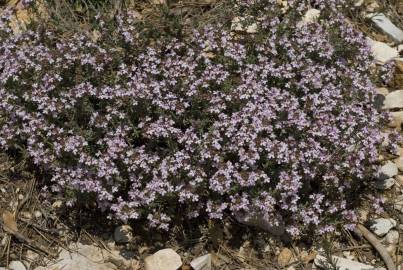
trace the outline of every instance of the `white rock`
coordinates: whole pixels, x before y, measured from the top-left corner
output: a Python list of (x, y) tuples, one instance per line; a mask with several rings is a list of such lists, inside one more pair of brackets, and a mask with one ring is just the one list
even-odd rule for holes
[(383, 108), (386, 109), (390, 109), (403, 108), (403, 90), (396, 90), (386, 95)]
[(118, 269), (115, 264), (109, 262), (109, 258), (113, 258), (117, 261), (126, 266), (129, 266), (131, 262), (120, 256), (115, 254), (111, 254), (107, 251), (91, 245), (85, 245), (78, 243), (79, 244), (70, 245), (69, 247), (72, 252), (64, 249), (61, 250), (55, 264), (52, 264), (46, 267), (38, 268), (34, 270), (60, 270), (58, 269), (68, 270), (117, 270)]
[(308, 23), (316, 21), (319, 18), (320, 14), (320, 10), (316, 9), (309, 9), (304, 15), (302, 21), (304, 23)]
[(211, 270), (212, 259), (210, 254), (208, 254), (203, 256), (202, 256), (195, 259), (190, 262), (191, 267), (195, 270)]
[(380, 180), (384, 180), (390, 178), (392, 178), (398, 174), (398, 168), (396, 164), (390, 161), (389, 161), (380, 168), (378, 179)]
[(166, 249), (160, 250), (152, 255), (145, 258), (145, 270), (177, 270), (181, 265), (182, 267), (182, 261), (180, 256), (173, 250), (168, 248), (169, 249)]
[(400, 111), (396, 112), (391, 112), (390, 114), (392, 118), (391, 122), (388, 123), (388, 126), (394, 128), (398, 128), (396, 129), (401, 130), (401, 125), (403, 122), (403, 111)]
[(22, 262), (18, 261), (11, 261), (9, 265), (9, 269), (12, 270), (26, 270), (26, 268), (24, 264)]
[(27, 261), (31, 262), (38, 259), (40, 255), (37, 253), (33, 251), (29, 250), (27, 250), (26, 255), (26, 257)]
[(42, 212), (37, 210), (34, 212), (34, 217), (37, 218), (43, 217), (42, 216)]
[(114, 233), (114, 239), (116, 243), (126, 243), (130, 242), (133, 238), (133, 230), (131, 226), (127, 225), (123, 225), (115, 228)]
[(396, 182), (394, 178), (389, 178), (387, 179), (382, 180), (378, 180), (375, 182), (375, 186), (377, 189), (384, 190), (390, 189), (395, 183)]
[(251, 34), (256, 33), (258, 28), (257, 23), (253, 22), (253, 23), (248, 22), (252, 19), (248, 18), (242, 17), (234, 17), (231, 23), (231, 29), (232, 31), (241, 32), (243, 31)]
[(390, 230), (386, 235), (384, 239), (385, 243), (389, 245), (394, 245), (398, 244), (399, 240), (399, 232), (396, 230)]
[[(374, 267), (370, 265), (365, 264), (355, 261), (335, 256), (332, 256), (332, 260), (336, 263), (337, 269), (342, 270), (374, 270)], [(314, 260), (315, 265), (322, 269), (334, 269), (324, 256), (319, 255), (315, 257), (315, 262)], [(379, 269), (381, 268), (376, 268)]]
[(367, 38), (368, 44), (370, 45), (372, 53), (375, 59), (378, 64), (384, 64), (389, 61), (395, 58), (398, 58), (399, 56), (397, 49), (391, 47), (385, 43), (373, 40), (369, 38)]
[(376, 235), (381, 237), (385, 235), (393, 228), (397, 225), (397, 223), (394, 219), (388, 218), (390, 219), (383, 218), (379, 218), (374, 220), (372, 225), (370, 227), (371, 231), (373, 231)]
[(320, 16), (320, 10), (316, 9), (309, 9), (304, 15), (301, 20), (301, 21), (297, 23), (297, 26), (300, 27), (307, 24), (317, 21)]
[(389, 18), (388, 18), (382, 13), (378, 13), (376, 14), (368, 14), (367, 17), (370, 17), (372, 22), (382, 31), (393, 39), (396, 43), (400, 43), (403, 42), (403, 31), (391, 22)]

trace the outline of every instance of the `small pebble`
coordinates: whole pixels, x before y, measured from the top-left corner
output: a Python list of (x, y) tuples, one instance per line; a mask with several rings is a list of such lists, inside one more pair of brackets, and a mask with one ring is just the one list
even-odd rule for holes
[(398, 244), (399, 240), (399, 232), (395, 230), (392, 230), (388, 232), (384, 239), (385, 243), (390, 245), (394, 245)]
[(22, 262), (18, 261), (12, 261), (11, 263), (10, 261), (9, 268), (11, 270), (26, 270), (26, 268), (24, 264)]
[(394, 177), (395, 176), (398, 174), (398, 168), (396, 164), (390, 161), (387, 162), (387, 163), (380, 168), (378, 180), (383, 180)]
[(37, 209), (34, 213), (34, 217), (37, 218), (41, 218), (42, 216), (42, 212), (38, 210)]
[(389, 231), (397, 225), (397, 223), (394, 219), (388, 218), (390, 219), (383, 218), (379, 218), (374, 220), (373, 220), (372, 224), (370, 227), (371, 231), (373, 231), (376, 235), (381, 237), (382, 236), (386, 235)]

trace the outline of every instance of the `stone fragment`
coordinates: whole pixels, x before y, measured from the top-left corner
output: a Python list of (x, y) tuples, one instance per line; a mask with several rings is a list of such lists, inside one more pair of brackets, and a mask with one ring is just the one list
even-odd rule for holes
[(397, 225), (397, 223), (394, 219), (388, 218), (380, 218), (373, 220), (373, 221), (370, 227), (371, 231), (374, 232), (377, 236), (381, 237), (385, 235), (393, 228)]
[(390, 178), (392, 178), (398, 174), (398, 168), (394, 162), (389, 161), (380, 168), (378, 179), (380, 180), (384, 180)]
[(390, 93), (385, 97), (383, 109), (396, 109), (403, 108), (403, 90), (397, 90)]
[[(375, 270), (374, 266), (369, 265), (365, 264), (355, 261), (335, 256), (332, 256), (332, 259), (334, 263), (335, 263), (338, 270)], [(315, 258), (314, 264), (318, 267), (322, 269), (332, 269), (334, 268), (330, 262), (328, 262), (326, 257), (319, 255)]]
[(234, 17), (231, 23), (231, 30), (237, 32), (244, 32), (252, 34), (257, 32), (258, 27), (256, 22), (250, 22), (251, 18), (239, 17)]
[(195, 259), (190, 262), (191, 267), (195, 270), (211, 270), (212, 268), (212, 258), (211, 254), (207, 254), (207, 255), (202, 256)]
[(39, 254), (38, 253), (31, 250), (27, 250), (26, 255), (26, 259), (29, 261), (33, 261), (39, 258)]
[(182, 266), (182, 262), (181, 257), (173, 250), (168, 248), (166, 249), (160, 250), (152, 255), (145, 258), (145, 270), (176, 270), (180, 267)]
[(130, 242), (133, 238), (133, 230), (131, 226), (129, 225), (123, 225), (116, 227), (114, 231), (114, 239), (116, 243), (118, 243), (122, 244)]
[(309, 9), (305, 14), (303, 17), (302, 21), (305, 23), (308, 23), (316, 21), (319, 18), (320, 14), (320, 10), (316, 9)]
[(77, 244), (73, 244), (69, 246), (70, 251), (63, 249), (61, 251), (58, 258), (56, 259), (56, 263), (50, 265), (46, 267), (41, 267), (34, 269), (37, 270), (84, 270), (110, 270), (131, 269), (139, 262), (135, 260), (128, 260), (124, 258), (115, 252), (111, 253), (98, 247), (91, 245), (84, 245), (79, 243)]
[(391, 117), (392, 118), (390, 123), (389, 124), (388, 123), (389, 127), (398, 128), (396, 129), (401, 130), (401, 125), (403, 122), (403, 111), (399, 111), (397, 112), (392, 112), (390, 113)]
[(9, 265), (9, 269), (12, 270), (26, 270), (26, 268), (24, 264), (22, 262), (18, 261), (11, 261)]
[(34, 211), (34, 217), (37, 218), (41, 218), (42, 216), (42, 212), (38, 210)]
[(391, 47), (385, 43), (373, 40), (369, 38), (367, 38), (367, 40), (371, 48), (372, 53), (377, 63), (382, 65), (391, 60), (400, 56), (396, 48)]
[(390, 230), (386, 235), (384, 239), (384, 242), (389, 245), (394, 245), (398, 244), (399, 240), (399, 232), (396, 230)]
[(399, 43), (403, 42), (403, 31), (390, 21), (391, 20), (382, 13), (378, 13), (376, 14), (368, 14), (368, 17), (370, 17), (371, 21), (383, 32), (390, 37), (397, 43)]

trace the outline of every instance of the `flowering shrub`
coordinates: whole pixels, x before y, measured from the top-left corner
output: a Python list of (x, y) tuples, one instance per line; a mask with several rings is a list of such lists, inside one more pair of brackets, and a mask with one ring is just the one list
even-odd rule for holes
[(33, 26), (22, 34), (12, 34), (5, 15), (0, 26), (0, 146), (6, 149), (22, 148), (37, 167), (51, 175), (52, 190), (68, 196), (70, 205), (77, 201), (76, 193), (85, 193), (112, 217), (122, 220), (148, 219), (151, 226), (166, 229), (180, 210), (182, 215), (191, 218), (207, 214), (209, 218), (220, 219), (226, 214), (258, 213), (275, 223), (283, 222), (291, 235), (297, 236), (309, 229), (318, 228), (321, 233), (333, 230), (332, 220), (356, 220), (351, 205), (356, 192), (366, 186), (372, 177), (380, 140), (379, 125), (382, 117), (373, 107), (374, 88), (369, 78), (370, 52), (362, 35), (351, 28), (337, 11), (335, 1), (317, 1), (322, 14), (318, 22), (297, 23), (309, 6), (300, 1), (289, 1), (287, 14), (277, 1), (238, 1), (237, 6), (241, 13), (255, 19), (257, 34), (232, 33), (226, 24), (207, 27), (186, 37), (165, 35), (158, 40), (148, 39), (139, 24), (129, 14), (119, 17), (114, 27), (100, 19), (96, 37), (79, 34), (62, 40), (56, 31)]

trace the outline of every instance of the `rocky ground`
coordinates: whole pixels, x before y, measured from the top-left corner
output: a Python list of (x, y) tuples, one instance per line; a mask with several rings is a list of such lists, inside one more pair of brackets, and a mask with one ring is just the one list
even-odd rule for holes
[[(30, 174), (14, 174), (25, 164), (16, 164), (5, 155), (0, 155), (0, 206), (2, 215), (0, 219), (0, 269), (26, 270), (30, 269), (41, 270), (104, 270), (121, 269), (134, 270), (138, 269), (159, 270), (260, 269), (351, 269), (403, 269), (403, 243), (401, 235), (403, 231), (403, 144), (396, 145), (398, 155), (386, 151), (379, 157), (383, 164), (380, 171), (376, 185), (385, 206), (383, 212), (375, 213), (369, 212), (364, 205), (359, 211), (361, 225), (354, 231), (342, 230), (319, 241), (294, 242), (280, 236), (276, 237), (270, 236), (252, 226), (247, 226), (228, 220), (218, 224), (211, 223), (201, 226), (191, 224), (187, 227), (178, 227), (164, 235), (149, 231), (145, 228), (114, 224), (96, 214), (87, 215), (92, 205), (85, 205), (72, 211), (56, 198), (48, 197), (36, 189), (36, 180)], [(365, 1), (357, 1), (358, 12), (352, 20), (368, 37), (377, 65), (373, 70), (379, 70), (385, 65), (395, 64), (395, 73), (389, 83), (378, 83), (378, 106), (390, 112), (391, 120), (384, 132), (402, 132), (403, 114), (403, 44), (403, 33), (402, 29), (403, 5), (397, 1), (387, 7), (385, 2)], [(304, 20), (314, 20), (317, 11), (311, 10)], [(240, 18), (235, 18), (233, 28), (237, 31)], [(25, 18), (25, 11), (20, 11), (21, 19)], [(252, 27), (245, 31), (254, 33)]]

